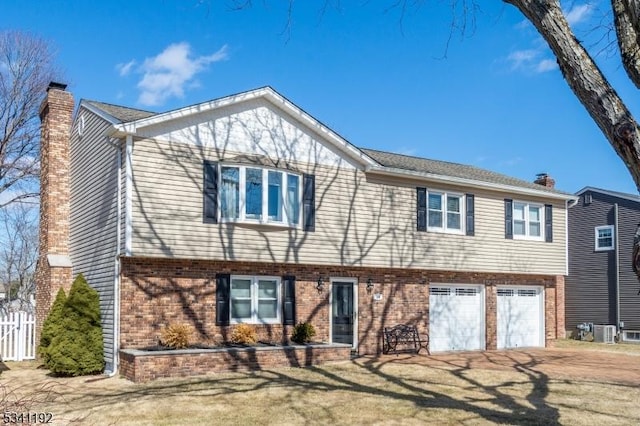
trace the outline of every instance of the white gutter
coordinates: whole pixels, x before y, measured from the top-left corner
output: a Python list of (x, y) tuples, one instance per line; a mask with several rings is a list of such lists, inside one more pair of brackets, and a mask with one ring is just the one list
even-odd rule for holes
[(486, 182), (473, 179), (442, 175), (381, 166), (370, 166), (365, 169), (365, 173), (375, 174), (403, 178), (412, 177), (418, 179), (426, 179), (430, 181), (447, 184), (460, 185), (481, 188), (513, 194), (519, 194), (569, 201), (577, 199), (575, 195), (557, 193), (509, 185)]

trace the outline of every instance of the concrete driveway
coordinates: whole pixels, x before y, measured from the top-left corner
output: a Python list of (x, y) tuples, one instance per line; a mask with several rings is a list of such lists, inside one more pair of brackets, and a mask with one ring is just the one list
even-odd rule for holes
[(538, 349), (524, 349), (475, 352), (454, 352), (429, 355), (422, 353), (416, 357), (404, 354), (398, 355), (385, 355), (380, 359), (395, 362), (405, 362), (413, 364), (418, 363), (441, 369), (483, 369), (508, 370), (521, 372), (534, 371), (556, 379), (566, 378), (573, 379), (591, 380), (600, 382), (640, 385), (640, 353), (629, 353), (559, 348), (542, 348)]

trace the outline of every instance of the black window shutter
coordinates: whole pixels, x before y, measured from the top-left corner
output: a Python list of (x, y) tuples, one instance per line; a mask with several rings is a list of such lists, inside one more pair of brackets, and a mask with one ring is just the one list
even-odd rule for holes
[(545, 208), (545, 241), (548, 242), (553, 242), (552, 210), (552, 205), (546, 203)]
[(417, 231), (427, 231), (427, 199), (426, 192), (427, 194), (427, 189), (423, 187), (417, 187)]
[(229, 325), (230, 321), (230, 274), (216, 274), (216, 325)]
[(206, 223), (217, 223), (218, 207), (218, 164), (215, 162), (205, 160), (203, 166), (203, 175), (204, 179), (203, 190), (203, 221)]
[(505, 239), (513, 239), (513, 201), (510, 199), (504, 199), (505, 207)]
[(474, 199), (474, 194), (466, 194), (466, 236), (475, 236), (475, 221), (474, 216), (475, 212)]
[(304, 174), (303, 179), (303, 227), (304, 231), (315, 232), (315, 176), (310, 174)]
[(295, 309), (295, 276), (283, 276), (283, 296), (282, 300), (283, 312), (283, 325), (295, 325), (296, 314)]

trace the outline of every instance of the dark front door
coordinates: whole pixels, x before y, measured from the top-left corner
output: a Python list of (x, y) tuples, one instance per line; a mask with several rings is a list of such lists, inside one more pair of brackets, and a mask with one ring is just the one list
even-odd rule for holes
[(354, 284), (349, 282), (332, 282), (332, 342), (349, 344), (353, 345), (354, 341), (354, 324), (355, 320), (354, 301)]

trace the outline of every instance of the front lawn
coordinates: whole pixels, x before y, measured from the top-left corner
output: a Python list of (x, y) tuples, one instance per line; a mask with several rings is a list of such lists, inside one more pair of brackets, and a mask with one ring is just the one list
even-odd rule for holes
[[(144, 384), (134, 384), (119, 377), (107, 378), (103, 376), (54, 379), (32, 364), (7, 363), (9, 370), (2, 373), (0, 383), (9, 393), (4, 400), (39, 398), (30, 405), (23, 405), (21, 409), (33, 412), (53, 412), (55, 424), (120, 425), (249, 424), (394, 424), (411, 425), (434, 424), (552, 424), (579, 425), (640, 423), (640, 373), (635, 355), (590, 350), (581, 348), (520, 351), (496, 351), (484, 353), (426, 356), (386, 356), (379, 359), (366, 358), (309, 368), (280, 368), (248, 373), (227, 373), (185, 380), (160, 380)], [(613, 366), (623, 370), (617, 378), (607, 378), (605, 369)]]

